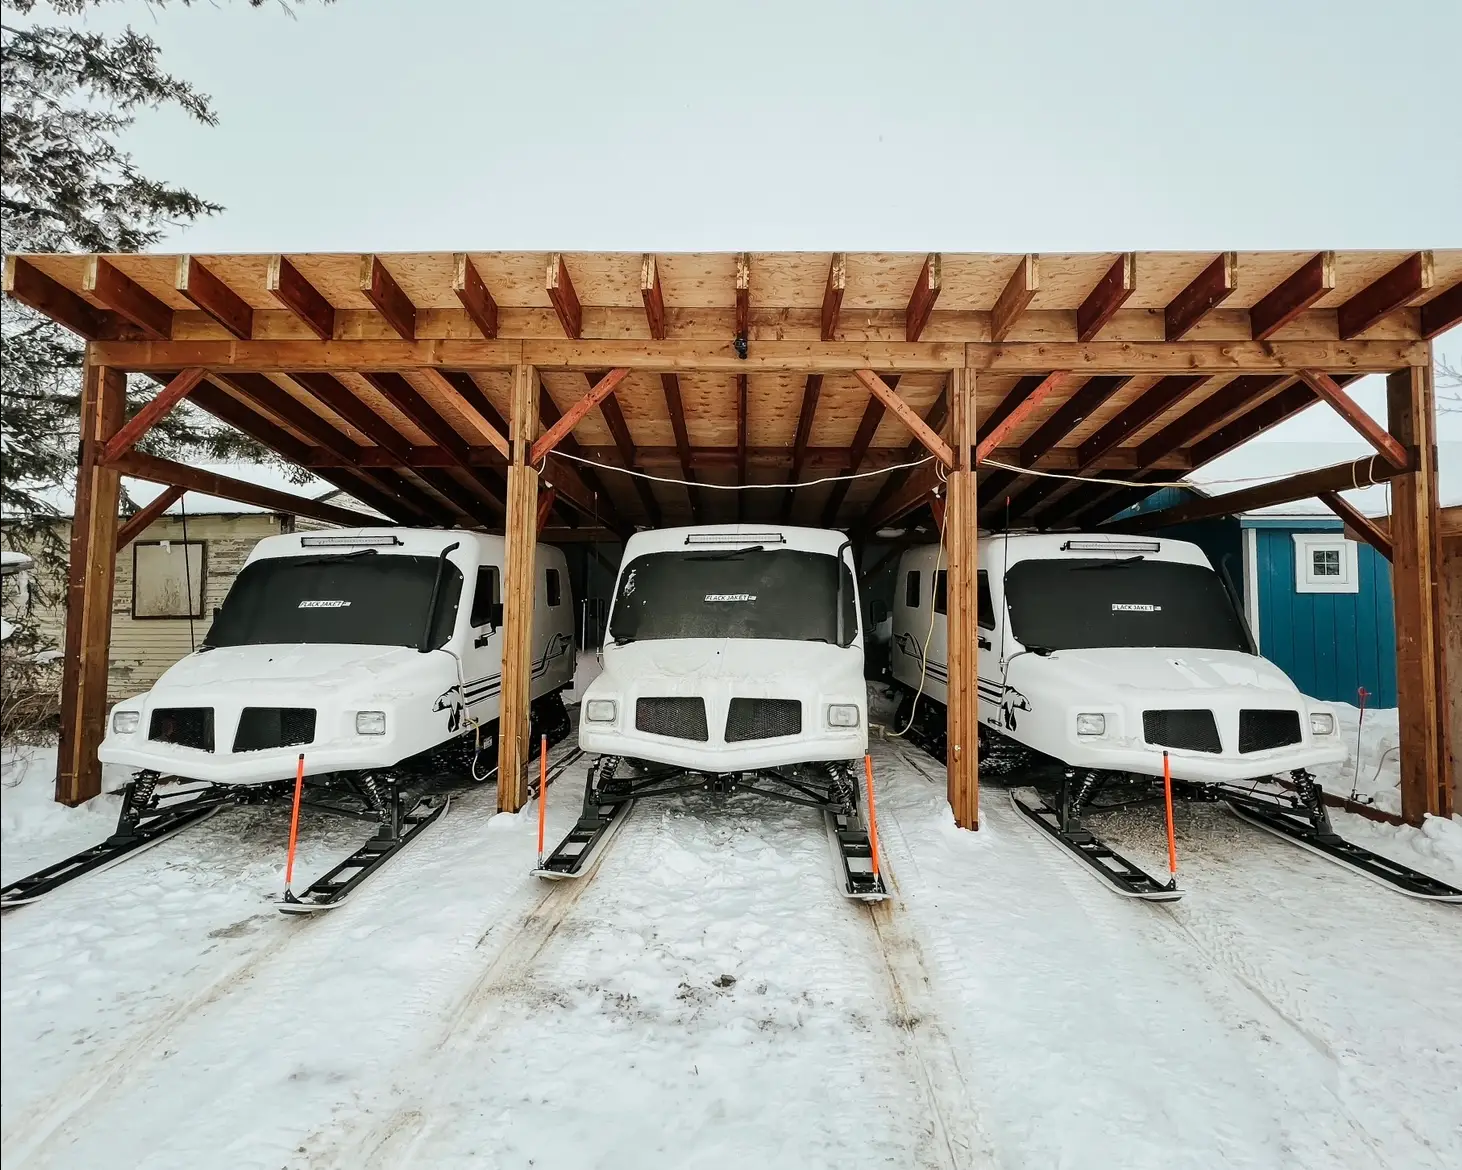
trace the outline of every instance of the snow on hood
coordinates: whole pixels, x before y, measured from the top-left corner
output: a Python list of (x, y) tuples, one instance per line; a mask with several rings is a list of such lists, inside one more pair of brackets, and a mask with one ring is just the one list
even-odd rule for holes
[(1040, 671), (1042, 679), (1063, 681), (1074, 687), (1092, 688), (1095, 679), (1098, 689), (1140, 689), (1144, 691), (1186, 692), (1208, 692), (1239, 687), (1259, 690), (1298, 699), (1298, 690), (1281, 669), (1262, 657), (1233, 651), (1180, 648), (1122, 648), (1061, 649), (1044, 658), (1031, 654), (1022, 656), (1014, 667)]
[(848, 671), (850, 656), (862, 654), (855, 648), (843, 648), (819, 642), (732, 638), (724, 639), (651, 639), (618, 647), (608, 644), (604, 651), (604, 676), (612, 676), (613, 683), (661, 679), (681, 684), (688, 690), (707, 682), (736, 685), (742, 694), (781, 692), (802, 682), (812, 682)]
[(195, 702), (202, 691), (235, 693), (240, 689), (287, 687), (292, 694), (309, 689), (368, 691), (388, 680), (394, 690), (438, 665), (439, 654), (421, 655), (415, 648), (328, 644), (276, 645), (226, 647), (193, 653), (167, 669), (152, 689), (154, 697), (186, 695)]

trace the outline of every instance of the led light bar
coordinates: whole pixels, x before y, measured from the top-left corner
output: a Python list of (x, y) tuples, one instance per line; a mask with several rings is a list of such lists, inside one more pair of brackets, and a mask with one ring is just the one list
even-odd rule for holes
[(1140, 553), (1158, 553), (1162, 547), (1160, 541), (1124, 540), (1099, 541), (1095, 540), (1069, 540), (1061, 545), (1061, 551)]
[(322, 534), (301, 537), (301, 547), (368, 547), (398, 546), (403, 543), (394, 535), (359, 535), (337, 534), (332, 535)]
[(684, 543), (688, 545), (758, 544), (785, 544), (785, 537), (779, 532), (741, 534), (737, 533), (716, 533), (694, 532), (686, 535)]

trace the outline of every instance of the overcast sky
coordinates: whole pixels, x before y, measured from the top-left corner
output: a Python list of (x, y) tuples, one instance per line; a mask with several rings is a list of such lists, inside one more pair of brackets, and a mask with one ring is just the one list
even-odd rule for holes
[[(143, 168), (224, 204), (227, 211), (180, 232), (167, 246), (194, 251), (481, 249), (1056, 251), (1060, 250), (1462, 247), (1462, 0), (952, 0), (948, 2), (609, 0), (353, 0), (253, 10), (239, 0), (157, 10), (125, 0), (88, 17), (96, 28), (130, 23), (162, 44), (164, 65), (212, 95), (221, 124), (202, 128), (173, 113), (143, 113), (128, 143)], [(1273, 436), (1354, 437), (1335, 416), (1312, 409)], [(1462, 328), (1439, 348), (1462, 366)], [(1443, 420), (1447, 435), (1462, 439), (1462, 414)]]

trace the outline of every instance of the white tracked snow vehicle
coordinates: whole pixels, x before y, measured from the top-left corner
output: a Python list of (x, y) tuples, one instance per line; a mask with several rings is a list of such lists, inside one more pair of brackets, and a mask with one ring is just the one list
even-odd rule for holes
[(626, 544), (608, 620), (601, 673), (584, 694), (579, 727), (580, 749), (598, 756), (590, 771), (581, 820), (538, 870), (547, 878), (578, 877), (638, 798), (683, 791), (754, 792), (823, 810), (838, 861), (841, 886), (847, 897), (876, 900), (885, 894), (858, 811), (862, 760), (867, 748), (866, 690), (858, 589), (848, 540), (842, 532), (782, 526), (732, 525), (674, 528), (635, 534)]
[[(337, 905), (445, 810), (450, 786), (495, 775), (502, 660), (504, 539), (475, 532), (382, 527), (279, 535), (260, 540), (232, 586), (201, 647), (167, 670), (150, 691), (115, 705), (99, 753), (102, 762), (133, 768), (116, 834), (101, 845), (4, 888), (3, 905), (30, 901), (72, 878), (106, 867), (211, 814), (225, 803), (289, 798), (302, 756), (306, 806), (381, 823), (378, 835), (298, 897), (279, 904), (294, 912)], [(556, 743), (571, 728), (560, 693), (572, 680), (574, 668), (573, 614), (564, 555), (555, 547), (537, 547), (531, 678), (533, 744), (545, 733)], [(158, 786), (172, 780), (195, 782), (178, 791)]]
[[(1012, 792), (1017, 808), (1123, 894), (1160, 901), (1181, 896), (1173, 884), (1160, 882), (1102, 843), (1081, 822), (1082, 813), (1161, 799), (1165, 762), (1178, 795), (1200, 800), (1224, 800), (1238, 816), (1415, 897), (1460, 900), (1462, 892), (1344, 841), (1331, 829), (1321, 790), (1309, 768), (1346, 759), (1333, 710), (1302, 695), (1283, 671), (1259, 655), (1231, 594), (1198, 546), (1177, 540), (1101, 534), (1002, 534), (980, 538), (977, 589), (978, 713), (983, 772), (1026, 787)], [(904, 696), (898, 719), (935, 756), (944, 755), (948, 659), (945, 564), (940, 546), (928, 545), (903, 552), (895, 584), (891, 671)], [(1026, 796), (1037, 786), (1049, 793), (1040, 801)], [(1279, 780), (1264, 791), (1251, 782)]]

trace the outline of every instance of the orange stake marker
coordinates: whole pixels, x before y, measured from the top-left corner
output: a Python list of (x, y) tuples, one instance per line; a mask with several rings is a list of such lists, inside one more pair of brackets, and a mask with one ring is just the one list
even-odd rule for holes
[(541, 869), (544, 851), (546, 796), (546, 770), (547, 738), (544, 734), (541, 738), (540, 753), (540, 769), (538, 803), (537, 843), (538, 861)]
[(1171, 779), (1171, 770), (1169, 756), (1165, 750), (1163, 757), (1164, 761), (1164, 791), (1165, 795), (1170, 882), (1170, 888), (1176, 888), (1177, 860)]
[(871, 755), (865, 753), (865, 764), (866, 786), (868, 801), (868, 822), (872, 867), (872, 872), (875, 879), (879, 877), (879, 862), (878, 841)]
[(304, 772), (304, 754), (298, 756), (296, 781), (290, 830), (286, 875), (286, 896), (290, 893), (293, 868), (296, 851)]

